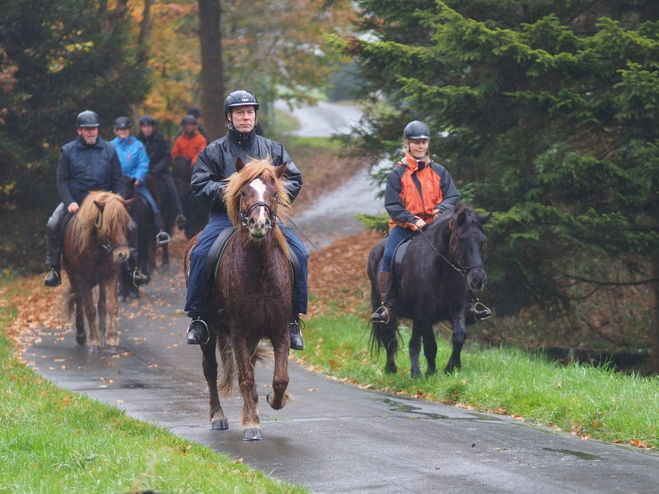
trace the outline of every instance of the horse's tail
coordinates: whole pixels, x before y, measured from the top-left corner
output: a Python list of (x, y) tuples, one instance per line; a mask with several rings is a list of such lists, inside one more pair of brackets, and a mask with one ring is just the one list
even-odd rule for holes
[(234, 384), (237, 379), (237, 365), (235, 359), (235, 352), (228, 338), (218, 338), (218, 349), (222, 361), (223, 367), (220, 379), (217, 386), (218, 392), (222, 398), (225, 398), (232, 392)]
[(372, 356), (379, 356), (381, 350), (383, 349), (397, 351), (399, 345), (399, 341), (403, 339), (397, 326), (397, 321), (395, 319), (388, 323), (370, 323), (371, 327), (371, 332), (369, 340), (369, 349)]
[[(223, 365), (223, 369), (221, 377), (218, 383), (218, 392), (221, 397), (225, 398), (230, 394), (233, 389), (234, 384), (237, 380), (237, 365), (235, 359), (235, 352), (228, 338), (223, 341), (218, 338), (218, 348)], [(258, 345), (251, 359), (252, 366), (259, 362), (264, 364), (274, 359), (274, 353), (272, 349)]]
[(62, 294), (55, 307), (55, 312), (60, 320), (65, 323), (69, 322), (75, 310), (75, 303), (73, 294), (70, 288), (70, 284), (66, 278), (63, 281), (61, 289), (62, 290)]

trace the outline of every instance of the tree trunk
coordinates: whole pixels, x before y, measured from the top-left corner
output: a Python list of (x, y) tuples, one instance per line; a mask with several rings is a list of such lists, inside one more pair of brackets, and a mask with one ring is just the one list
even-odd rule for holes
[(226, 127), (223, 111), (224, 95), (222, 54), (220, 25), (221, 13), (221, 7), (220, 0), (199, 0), (199, 31), (201, 50), (201, 98), (202, 114), (204, 118), (204, 124), (208, 133), (209, 142), (224, 135)]
[[(653, 309), (652, 307), (650, 334), (653, 368), (653, 372), (659, 374), (659, 282), (653, 282), (652, 287), (654, 302)], [(659, 279), (659, 258), (655, 255), (652, 260), (652, 279)]]
[(144, 0), (143, 17), (140, 25), (140, 29), (138, 41), (138, 61), (141, 65), (146, 64), (148, 56), (148, 39), (151, 22), (150, 15), (150, 11), (152, 0)]

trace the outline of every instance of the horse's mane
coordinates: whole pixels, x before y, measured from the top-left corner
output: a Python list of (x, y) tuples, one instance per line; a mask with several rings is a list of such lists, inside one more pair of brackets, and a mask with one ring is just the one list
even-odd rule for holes
[[(88, 246), (94, 235), (98, 238), (104, 239), (109, 237), (120, 228), (124, 231), (128, 230), (130, 223), (130, 216), (124, 204), (123, 198), (119, 195), (110, 192), (98, 191), (92, 191), (86, 197), (76, 215), (77, 221), (73, 223), (73, 227), (80, 241), (80, 251), (84, 250)], [(95, 202), (104, 203), (103, 211), (101, 211)]]
[[(268, 158), (261, 160), (253, 160), (246, 164), (244, 168), (239, 172), (233, 174), (226, 180), (227, 184), (223, 192), (225, 203), (227, 207), (228, 216), (235, 228), (241, 224), (240, 209), (241, 188), (257, 178), (261, 178), (265, 183), (270, 183), (275, 187), (279, 200), (277, 215), (289, 213), (291, 208), (290, 200), (288, 194), (284, 181), (277, 177), (277, 171)], [(280, 229), (275, 226), (274, 234), (278, 243), (283, 247), (285, 252), (288, 252), (287, 243)]]

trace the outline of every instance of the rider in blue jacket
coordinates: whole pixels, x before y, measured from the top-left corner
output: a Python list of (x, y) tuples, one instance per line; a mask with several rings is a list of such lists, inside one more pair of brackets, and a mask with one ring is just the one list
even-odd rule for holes
[(149, 158), (142, 142), (135, 137), (131, 135), (132, 124), (129, 118), (123, 116), (116, 119), (114, 127), (115, 133), (117, 137), (111, 141), (115, 148), (123, 169), (123, 175), (135, 179), (136, 190), (147, 200), (154, 212), (156, 225), (159, 230), (156, 239), (158, 245), (165, 245), (171, 241), (169, 234), (165, 231), (163, 218), (155, 200), (145, 184), (146, 176), (149, 170)]

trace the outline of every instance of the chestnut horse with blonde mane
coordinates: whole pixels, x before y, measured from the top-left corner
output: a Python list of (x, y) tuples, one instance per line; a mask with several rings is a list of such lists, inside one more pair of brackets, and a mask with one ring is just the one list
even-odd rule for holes
[[(76, 320), (76, 340), (80, 345), (87, 343), (90, 352), (97, 353), (100, 347), (107, 346), (116, 351), (118, 344), (116, 320), (118, 310), (117, 289), (118, 272), (120, 264), (128, 259), (130, 253), (127, 240), (127, 236), (130, 225), (130, 217), (127, 209), (131, 201), (126, 201), (119, 195), (110, 192), (92, 191), (86, 197), (77, 213), (72, 217), (64, 232), (62, 266), (68, 277), (70, 285), (63, 298), (65, 312), (69, 318), (75, 310)], [(97, 309), (94, 302), (93, 291), (95, 286), (99, 287), (98, 304), (98, 327), (96, 322)], [(85, 331), (84, 315), (86, 316), (89, 328), (88, 336)]]
[[(239, 387), (243, 400), (241, 427), (244, 440), (262, 440), (257, 407), (258, 397), (254, 374), (254, 364), (268, 353), (258, 345), (263, 338), (269, 340), (273, 346), (275, 366), (271, 392), (267, 396), (267, 403), (275, 410), (283, 408), (288, 400), (288, 360), (290, 344), (289, 322), (292, 311), (293, 272), (288, 244), (278, 224), (277, 215), (290, 209), (288, 194), (282, 179), (287, 164), (275, 167), (267, 160), (254, 160), (246, 165), (238, 158), (236, 164), (237, 171), (227, 181), (224, 197), (229, 217), (236, 230), (224, 249), (214, 280), (211, 297), (212, 315), (207, 321), (210, 332), (210, 340), (202, 346), (202, 367), (210, 392), (210, 419), (212, 428), (218, 430), (228, 429), (228, 421), (222, 409), (218, 394), (228, 395), (235, 379), (237, 370)], [(222, 377), (218, 387), (216, 346), (224, 363)], [(189, 253), (196, 242), (196, 237), (189, 243), (185, 258), (185, 272), (188, 272)], [(218, 309), (222, 309), (222, 317), (218, 316)]]

